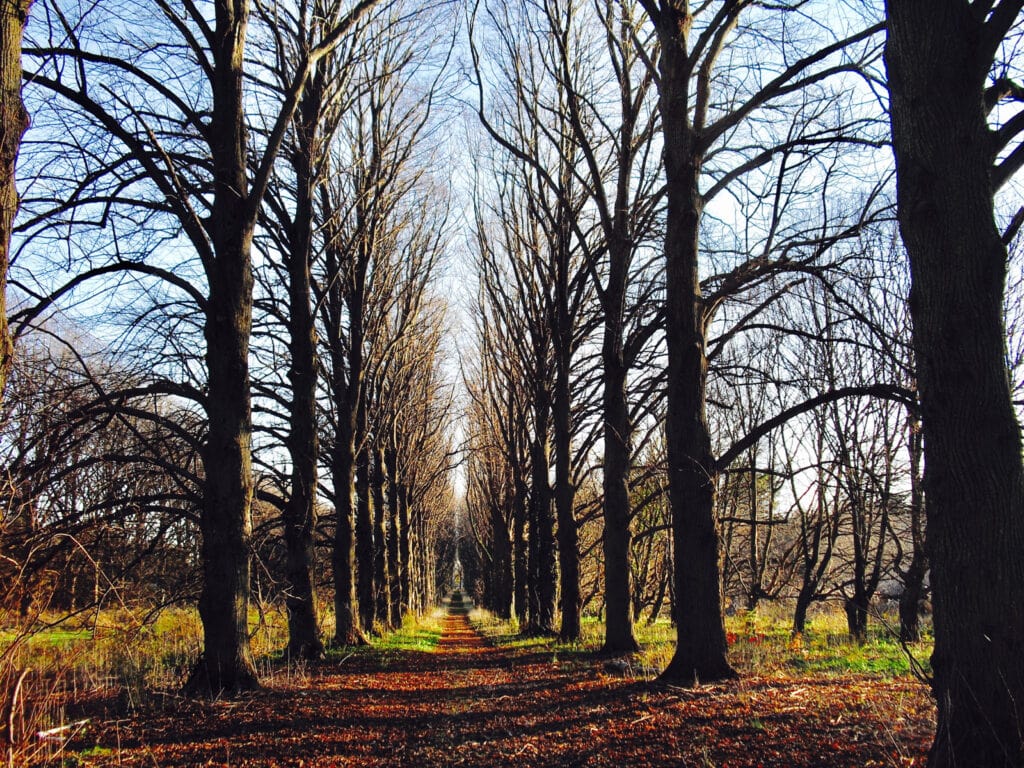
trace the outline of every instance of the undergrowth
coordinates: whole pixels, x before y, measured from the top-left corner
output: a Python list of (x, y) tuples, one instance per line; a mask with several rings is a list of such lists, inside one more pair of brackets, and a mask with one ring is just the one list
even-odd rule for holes
[[(157, 612), (117, 608), (76, 616), (40, 615), (27, 622), (11, 612), (0, 611), (0, 710), (3, 714), (0, 741), (6, 752), (3, 762), (9, 765), (36, 763), (57, 764), (63, 757), (63, 744), (85, 724), (71, 716), (76, 703), (97, 696), (116, 699), (119, 708), (128, 711), (146, 710), (173, 700), (201, 654), (203, 631), (196, 609), (170, 608)], [(262, 681), (292, 684), (306, 680), (309, 663), (284, 660), (282, 650), (287, 644), (287, 618), (282, 608), (255, 605), (250, 614), (251, 649)], [(364, 649), (329, 649), (328, 660), (339, 660), (352, 653), (375, 653), (382, 661), (407, 651), (433, 651), (441, 634), (442, 609), (423, 616), (407, 615), (400, 629), (373, 637), (371, 645)], [(333, 615), (326, 605), (322, 613), (322, 635), (327, 640), (333, 627)]]
[[(729, 661), (742, 675), (793, 674), (863, 674), (887, 677), (928, 674), (932, 640), (909, 644), (901, 643), (891, 625), (881, 617), (864, 642), (858, 643), (848, 636), (843, 613), (824, 611), (809, 620), (804, 633), (793, 636), (787, 617), (776, 609), (728, 616), (725, 621)], [(554, 638), (522, 635), (515, 619), (502, 620), (483, 610), (475, 610), (469, 615), (474, 626), (494, 644), (503, 647), (562, 654), (597, 653), (603, 643), (604, 625), (595, 617), (583, 617), (581, 640), (566, 644)], [(642, 621), (636, 624), (635, 631), (641, 650), (632, 661), (635, 667), (650, 670), (662, 670), (667, 666), (674, 652), (676, 631), (667, 619), (650, 624)]]

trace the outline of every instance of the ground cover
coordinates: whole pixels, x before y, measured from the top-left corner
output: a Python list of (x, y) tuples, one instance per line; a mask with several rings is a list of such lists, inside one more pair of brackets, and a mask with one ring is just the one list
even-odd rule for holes
[[(648, 656), (624, 666), (594, 655), (585, 642), (577, 647), (560, 645), (549, 638), (513, 639), (506, 626), (472, 614), (484, 631), (480, 636), (463, 615), (435, 614), (368, 648), (336, 650), (323, 662), (298, 666), (279, 663), (263, 690), (234, 701), (198, 702), (167, 695), (130, 714), (114, 696), (95, 696), (68, 714), (91, 721), (48, 757), (52, 766), (429, 766), (433, 765), (520, 766), (906, 766), (922, 764), (931, 737), (934, 715), (925, 684), (910, 676), (884, 672), (810, 671), (792, 666), (776, 655), (774, 642), (747, 643), (762, 655), (748, 659), (763, 664), (737, 681), (689, 690), (661, 687), (649, 680)], [(733, 654), (744, 666), (746, 651), (737, 632)]]

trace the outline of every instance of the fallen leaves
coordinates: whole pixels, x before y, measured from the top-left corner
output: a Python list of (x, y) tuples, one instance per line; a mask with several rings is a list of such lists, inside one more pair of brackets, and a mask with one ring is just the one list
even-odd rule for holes
[(736, 768), (795, 766), (910, 766), (922, 763), (931, 736), (934, 713), (925, 687), (913, 680), (860, 677), (755, 677), (694, 689), (665, 688), (605, 673), (602, 662), (580, 654), (551, 664), (551, 655), (492, 648), (459, 616), (450, 616), (434, 654), (407, 652), (384, 663), (369, 653), (309, 667), (307, 679), (278, 682), (235, 702), (178, 702), (171, 710), (92, 728), (69, 746), (78, 750), (78, 765), (171, 766), (349, 766), (356, 768), (397, 765), (536, 766), (710, 766)]

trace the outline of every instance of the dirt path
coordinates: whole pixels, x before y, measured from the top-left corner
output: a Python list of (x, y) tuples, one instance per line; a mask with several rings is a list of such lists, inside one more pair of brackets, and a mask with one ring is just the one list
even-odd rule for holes
[(310, 667), (303, 674), (275, 678), (266, 689), (238, 701), (206, 703), (175, 701), (167, 710), (125, 720), (111, 716), (78, 745), (79, 765), (166, 766), (614, 766), (620, 768), (635, 766), (905, 766), (922, 764), (930, 734), (932, 710), (921, 683), (857, 678), (749, 678), (727, 685), (688, 690), (657, 690), (646, 682), (609, 675), (603, 662), (592, 657), (492, 648), (470, 627), (464, 612), (454, 611), (444, 621), (444, 631), (435, 653), (356, 654), (347, 659)]
[(442, 634), (438, 641), (437, 652), (445, 654), (472, 653), (481, 653), (491, 650), (483, 638), (471, 625), (468, 618), (469, 606), (460, 599), (456, 598), (449, 604), (448, 613), (442, 621)]

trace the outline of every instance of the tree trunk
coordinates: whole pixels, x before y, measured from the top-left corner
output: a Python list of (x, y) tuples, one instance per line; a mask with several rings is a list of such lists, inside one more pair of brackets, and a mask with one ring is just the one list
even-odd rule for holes
[[(531, 617), (531, 631), (542, 634), (554, 634), (554, 617), (557, 580), (555, 563), (554, 526), (552, 511), (552, 493), (549, 480), (550, 456), (549, 424), (550, 414), (550, 396), (547, 372), (542, 365), (534, 395), (534, 436), (531, 448), (531, 485), (530, 498), (531, 540), (535, 543), (532, 548), (536, 558), (534, 573), (534, 599), (537, 614)], [(537, 352), (538, 356), (546, 354), (545, 350)]]
[(517, 619), (520, 629), (524, 628), (527, 624), (528, 590), (528, 550), (526, 534), (526, 525), (528, 513), (525, 485), (519, 478), (518, 469), (516, 469), (517, 475), (514, 484), (513, 498), (514, 510), (513, 515), (514, 575), (514, 606)]
[(698, 273), (698, 243), (702, 204), (698, 183), (701, 165), (699, 139), (689, 125), (688, 108), (689, 76), (682, 39), (662, 34), (660, 109), (663, 123), (667, 208), (665, 244), (666, 284), (667, 413), (666, 428), (669, 492), (675, 565), (675, 586), (678, 639), (673, 658), (661, 679), (683, 685), (736, 677), (727, 660), (727, 647), (721, 607), (720, 545), (714, 510), (715, 475), (705, 408), (707, 367), (704, 310)]
[(663, 568), (658, 578), (658, 589), (649, 615), (647, 621), (648, 626), (653, 626), (657, 621), (663, 606), (669, 582), (671, 578), (671, 569), (666, 547)]
[(339, 422), (335, 437), (335, 445), (331, 455), (331, 466), (334, 488), (336, 520), (332, 551), (332, 559), (335, 594), (335, 631), (333, 641), (334, 646), (346, 646), (366, 643), (360, 629), (356, 598), (355, 557), (355, 519), (356, 511), (355, 488), (355, 470), (354, 419), (349, 419), (343, 414), (339, 414)]
[[(538, 515), (539, 501), (536, 495), (540, 489), (531, 486), (536, 479), (536, 459), (531, 459), (531, 485), (526, 498), (527, 530), (526, 546), (527, 568), (527, 587), (526, 592), (527, 600), (526, 625), (520, 629), (528, 634), (537, 633), (539, 628), (540, 598), (539, 588), (540, 580), (540, 543)], [(531, 445), (531, 455), (536, 455), (536, 440)], [(547, 486), (547, 478), (545, 474), (543, 485)]]
[[(626, 394), (626, 371), (622, 351), (621, 311), (615, 319), (606, 311), (603, 350), (603, 368), (604, 386), (603, 403), (604, 431), (604, 519), (603, 550), (605, 562), (606, 631), (602, 652), (609, 654), (632, 653), (640, 649), (634, 634), (631, 596), (632, 592), (630, 558), (632, 539), (631, 513), (628, 484), (631, 457), (630, 442), (631, 429)], [(611, 304), (621, 306), (621, 302), (610, 300)]]
[(317, 387), (316, 350), (317, 338), (313, 313), (310, 265), (314, 224), (313, 203), (313, 152), (322, 90), (315, 80), (307, 88), (295, 121), (298, 149), (292, 156), (292, 165), (296, 175), (295, 213), (289, 234), (291, 253), (287, 255), (289, 306), (289, 347), (291, 362), (288, 374), (292, 392), (288, 446), (292, 466), (290, 494), (283, 510), (283, 529), (285, 545), (289, 639), (286, 652), (290, 658), (317, 659), (323, 655), (324, 647), (320, 636), (313, 571), (319, 448), (316, 407)]
[(373, 632), (375, 615), (374, 577), (373, 572), (374, 566), (373, 515), (370, 502), (369, 457), (365, 442), (365, 405), (360, 405), (359, 427), (360, 431), (359, 439), (364, 446), (357, 455), (356, 480), (357, 513), (356, 526), (357, 594), (361, 627), (368, 632)]
[(373, 549), (374, 585), (374, 599), (376, 616), (387, 629), (394, 629), (391, 619), (389, 602), (390, 586), (387, 551), (387, 523), (388, 517), (386, 509), (384, 455), (384, 449), (377, 446), (372, 453), (373, 459), (371, 482), (370, 481), (373, 509), (374, 544)]
[(848, 624), (848, 632), (852, 640), (859, 644), (863, 644), (867, 638), (868, 614), (868, 600), (863, 590), (858, 589), (853, 596), (844, 599), (844, 609)]
[(921, 476), (923, 449), (920, 421), (916, 414), (911, 413), (908, 418), (910, 469), (911, 562), (903, 574), (903, 592), (899, 600), (900, 637), (903, 642), (916, 642), (920, 640), (920, 627), (919, 622), (921, 601), (924, 595), (924, 581), (928, 568), (924, 536), (924, 502)]
[(920, 627), (920, 607), (924, 593), (924, 578), (927, 571), (924, 555), (915, 551), (910, 564), (904, 575), (904, 588), (899, 600), (900, 638), (903, 642), (917, 642), (921, 640)]
[[(854, 512), (853, 554), (852, 595), (844, 595), (844, 608), (848, 623), (848, 631), (851, 639), (857, 643), (862, 643), (866, 641), (868, 603), (870, 597), (867, 590), (866, 560), (864, 552), (867, 544), (864, 536), (858, 535), (859, 526), (858, 513), (861, 518), (868, 513), (862, 508), (859, 513)], [(860, 502), (854, 498), (851, 502), (855, 507)]]
[(561, 594), (561, 621), (559, 637), (562, 642), (575, 642), (581, 638), (581, 617), (580, 570), (577, 522), (575, 516), (575, 489), (572, 481), (571, 454), (571, 405), (569, 360), (567, 350), (559, 354), (556, 375), (553, 414), (553, 426), (555, 454), (555, 486), (554, 490), (558, 533), (558, 554)]
[[(552, 409), (552, 427), (555, 456), (554, 496), (558, 531), (558, 558), (560, 581), (560, 606), (561, 620), (559, 637), (562, 642), (577, 642), (581, 636), (582, 598), (580, 588), (580, 564), (578, 527), (575, 512), (575, 490), (572, 473), (572, 364), (574, 349), (575, 317), (571, 308), (570, 281), (572, 266), (572, 237), (571, 220), (575, 215), (565, 198), (559, 196), (557, 238), (554, 244), (555, 276), (552, 336), (555, 368)], [(567, 163), (562, 163), (561, 187), (567, 191), (572, 188), (572, 178)]]
[[(930, 756), (930, 766), (1019, 766), (1024, 758), (1024, 573), (1024, 489), (1020, 432), (1013, 406), (1006, 367), (1003, 310), (1007, 252), (993, 219), (993, 133), (987, 128), (984, 101), (985, 80), (998, 44), (991, 21), (984, 28), (964, 0), (902, 0), (887, 3), (888, 29), (886, 51), (897, 174), (898, 217), (911, 268), (911, 312), (924, 437), (927, 538), (934, 612), (933, 688), (938, 704), (937, 730)], [(1021, 3), (1002, 2), (995, 13), (1010, 12), (1000, 39), (1018, 14)]]
[(493, 586), (492, 607), (498, 617), (506, 620), (511, 618), (513, 602), (512, 543), (505, 517), (500, 506), (495, 505), (491, 512), (492, 520), (492, 538), (493, 556), (491, 577)]
[(21, 56), (21, 42), (31, 0), (5, 0), (0, 8), (0, 399), (12, 366), (13, 344), (7, 324), (6, 290), (13, 222), (18, 208), (18, 196), (16, 186), (16, 164), (22, 137), (30, 121), (21, 98), (22, 75)]
[(397, 476), (397, 451), (390, 445), (385, 451), (385, 464), (387, 475), (389, 526), (387, 541), (387, 549), (388, 571), (390, 575), (388, 595), (390, 624), (394, 627), (401, 627), (403, 618), (402, 582), (404, 577), (401, 567), (399, 551), (401, 534), (400, 505), (399, 495), (400, 488)]
[(410, 510), (408, 486), (404, 482), (398, 482), (399, 544), (399, 569), (400, 601), (400, 617), (412, 609), (412, 599), (413, 595), (412, 582), (413, 575), (411, 567), (412, 549), (413, 544), (410, 526)]
[(195, 694), (231, 694), (258, 687), (248, 636), (252, 479), (250, 383), (248, 357), (252, 318), (252, 288), (251, 249), (255, 217), (249, 212), (242, 65), (248, 10), (243, 3), (217, 2), (213, 47), (213, 107), (209, 129), (213, 167), (212, 214), (207, 225), (215, 256), (207, 266), (209, 293), (204, 329), (206, 345), (208, 438), (203, 453), (205, 480), (200, 522), (204, 583), (198, 606), (204, 629), (204, 652), (185, 689)]
[(748, 489), (748, 518), (749, 522), (748, 557), (748, 565), (750, 572), (750, 578), (746, 598), (746, 609), (751, 612), (756, 611), (763, 592), (763, 577), (764, 573), (759, 556), (759, 542), (758, 497), (756, 463), (756, 450), (752, 449), (748, 454), (751, 468)]
[(806, 577), (797, 596), (794, 610), (792, 630), (792, 635), (800, 635), (804, 633), (806, 627), (807, 615), (810, 606), (814, 595), (814, 588), (812, 584)]

